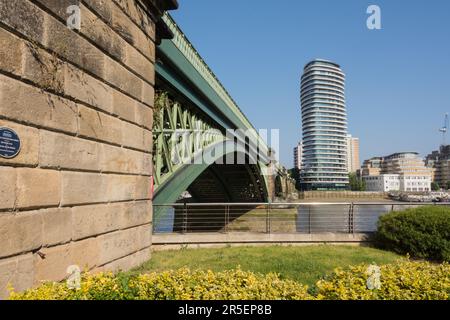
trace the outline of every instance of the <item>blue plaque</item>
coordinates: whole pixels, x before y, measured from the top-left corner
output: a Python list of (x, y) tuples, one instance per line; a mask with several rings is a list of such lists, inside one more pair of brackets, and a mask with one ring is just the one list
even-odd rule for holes
[(11, 159), (15, 157), (19, 154), (21, 147), (21, 142), (19, 137), (15, 131), (11, 129), (7, 128), (0, 127), (0, 157), (2, 158)]

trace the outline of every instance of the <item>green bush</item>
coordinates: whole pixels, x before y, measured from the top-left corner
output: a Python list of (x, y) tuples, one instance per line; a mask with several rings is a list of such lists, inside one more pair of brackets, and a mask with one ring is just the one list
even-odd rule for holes
[(387, 249), (402, 254), (409, 254), (413, 257), (438, 261), (450, 261), (450, 208), (442, 206), (426, 206), (388, 214), (381, 217), (378, 223), (378, 229), (375, 238), (377, 246), (383, 249)]
[(351, 267), (347, 270), (338, 269), (329, 277), (324, 280), (319, 281), (316, 285), (316, 298), (323, 300), (448, 300), (450, 296), (450, 265), (446, 263), (442, 264), (434, 264), (427, 262), (419, 262), (403, 261), (398, 263), (381, 266), (379, 274), (380, 284), (379, 288), (375, 289), (369, 289), (367, 283), (370, 276), (368, 265), (362, 265)]
[(96, 275), (84, 274), (81, 283), (81, 288), (77, 290), (69, 288), (66, 283), (47, 283), (36, 289), (32, 289), (20, 294), (12, 293), (9, 299), (16, 300), (281, 300), (303, 300), (311, 298), (307, 292), (308, 287), (290, 280), (281, 280), (276, 274), (261, 275), (243, 271), (239, 269), (215, 273), (211, 271), (193, 271), (185, 268), (180, 270), (129, 276), (123, 274), (115, 275), (111, 273), (104, 273)]
[[(338, 269), (328, 277), (320, 281), (308, 292), (308, 287), (290, 280), (282, 280), (275, 274), (262, 275), (236, 270), (222, 272), (181, 270), (138, 275), (104, 273), (95, 275), (83, 274), (80, 289), (70, 289), (65, 282), (57, 283), (46, 283), (35, 289), (31, 289), (23, 293), (11, 293), (10, 299), (15, 300), (263, 300), (382, 300), (448, 300), (450, 295), (450, 265), (446, 263), (442, 264), (434, 264), (427, 262), (415, 262), (402, 260), (396, 263), (380, 266), (378, 280), (373, 280), (373, 266), (364, 264), (352, 267), (345, 270)], [(377, 287), (370, 287), (369, 283), (378, 283)]]

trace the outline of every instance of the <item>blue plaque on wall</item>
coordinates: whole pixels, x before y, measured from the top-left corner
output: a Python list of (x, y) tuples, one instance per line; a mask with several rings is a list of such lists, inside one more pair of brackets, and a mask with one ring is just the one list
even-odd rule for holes
[(14, 130), (8, 128), (0, 127), (0, 157), (2, 158), (11, 159), (15, 157), (19, 154), (21, 147), (21, 142), (19, 137)]

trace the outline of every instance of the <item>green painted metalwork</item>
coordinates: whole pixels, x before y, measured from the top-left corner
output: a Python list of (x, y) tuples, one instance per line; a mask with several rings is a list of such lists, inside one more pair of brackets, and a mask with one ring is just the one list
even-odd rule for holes
[(221, 142), (225, 139), (220, 130), (214, 128), (197, 114), (177, 102), (170, 99), (167, 93), (162, 92), (158, 92), (155, 100), (154, 121), (153, 132), (154, 148), (153, 152), (154, 156), (154, 180), (155, 190), (180, 168), (186, 164), (192, 164), (196, 155), (201, 154), (206, 147)]

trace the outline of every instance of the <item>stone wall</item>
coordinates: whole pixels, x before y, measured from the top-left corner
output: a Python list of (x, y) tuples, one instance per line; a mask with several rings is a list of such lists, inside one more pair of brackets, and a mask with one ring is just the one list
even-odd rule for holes
[[(152, 110), (154, 99), (155, 23), (147, 12), (145, 1), (138, 5), (138, 0), (0, 0), (0, 126), (14, 129), (21, 138), (22, 148), (18, 157), (8, 160), (0, 157), (0, 299), (7, 296), (6, 286), (10, 284), (18, 291), (38, 284), (43, 280), (63, 280), (68, 266), (77, 265), (88, 271), (128, 269), (150, 258), (152, 211), (151, 192), (152, 158)], [(76, 4), (81, 9), (81, 30), (67, 29), (67, 7)]]

